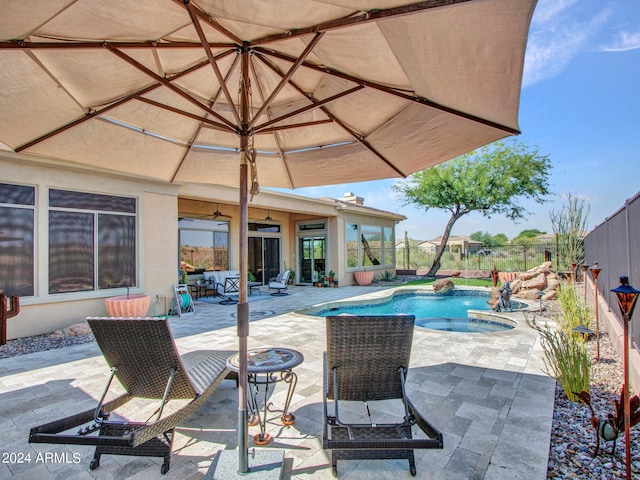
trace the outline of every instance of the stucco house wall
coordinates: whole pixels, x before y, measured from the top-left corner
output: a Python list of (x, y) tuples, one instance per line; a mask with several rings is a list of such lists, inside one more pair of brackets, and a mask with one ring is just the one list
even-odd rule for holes
[(146, 293), (152, 295), (152, 304), (157, 295), (171, 295), (173, 290), (169, 279), (176, 278), (177, 250), (177, 198), (178, 190), (175, 186), (145, 181), (78, 169), (62, 168), (46, 163), (25, 163), (12, 154), (0, 154), (0, 182), (34, 186), (36, 190), (34, 255), (36, 260), (34, 266), (35, 296), (20, 298), (21, 310), (19, 315), (7, 321), (7, 338), (13, 338), (50, 332), (84, 320), (88, 316), (107, 315), (104, 298), (127, 293), (125, 288), (58, 294), (48, 294), (49, 265), (48, 260), (48, 188), (57, 188), (92, 193), (137, 197), (138, 251), (138, 285), (129, 293)]
[[(51, 188), (96, 194), (132, 197), (137, 199), (136, 220), (136, 268), (137, 284), (129, 290), (131, 294), (142, 293), (150, 295), (151, 303), (147, 315), (167, 314), (173, 298), (173, 285), (178, 282), (179, 254), (179, 231), (178, 220), (184, 211), (211, 213), (217, 205), (231, 217), (229, 233), (230, 265), (234, 270), (239, 266), (238, 250), (239, 226), (238, 189), (231, 187), (193, 184), (177, 185), (140, 178), (112, 174), (98, 168), (76, 168), (53, 161), (0, 151), (0, 183), (35, 187), (34, 226), (34, 296), (20, 297), (21, 311), (17, 316), (8, 320), (7, 339), (46, 333), (83, 321), (88, 316), (106, 316), (105, 298), (127, 294), (126, 288), (115, 288), (54, 294), (49, 293), (49, 192)], [(249, 205), (249, 219), (264, 219), (266, 211), (280, 226), (281, 268), (297, 269), (298, 225), (302, 222), (321, 220), (326, 223), (326, 269), (335, 271), (340, 285), (355, 284), (353, 273), (359, 268), (347, 268), (345, 230), (347, 223), (394, 227), (403, 216), (366, 207), (361, 204), (351, 204), (330, 199), (313, 199), (264, 189)], [(395, 260), (392, 269), (383, 265), (366, 267), (380, 274), (386, 269), (395, 271)], [(10, 285), (5, 293), (10, 294)]]

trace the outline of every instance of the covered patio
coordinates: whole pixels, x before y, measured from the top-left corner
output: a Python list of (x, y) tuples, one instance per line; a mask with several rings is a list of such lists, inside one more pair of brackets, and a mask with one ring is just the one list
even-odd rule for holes
[[(526, 325), (522, 314), (512, 314), (519, 326), (507, 332), (487, 334), (442, 332), (416, 327), (408, 377), (409, 394), (419, 410), (444, 434), (444, 450), (416, 450), (417, 477), (425, 479), (545, 479), (554, 404), (554, 381), (542, 373), (543, 355), (537, 333)], [(0, 478), (158, 478), (162, 459), (106, 455), (96, 470), (88, 471), (94, 448), (88, 447), (28, 443), (29, 428), (94, 406), (110, 373), (95, 343), (0, 359), (0, 422), (3, 434), (2, 454), (10, 458), (30, 454), (30, 462), (0, 462)], [(284, 427), (273, 413), (266, 427), (275, 440), (267, 447), (285, 451), (283, 478), (333, 478), (328, 453), (322, 449), (322, 353), (325, 348), (324, 319), (295, 313), (315, 304), (354, 297), (380, 295), (385, 287), (353, 287), (330, 288), (290, 287), (290, 296), (269, 297), (250, 303), (251, 334), (248, 349), (266, 346), (290, 347), (304, 353), (304, 362), (296, 368), (299, 379), (290, 409), (297, 416), (294, 426)], [(191, 479), (204, 478), (218, 451), (237, 447), (236, 421), (237, 391), (234, 381), (223, 381), (207, 402), (176, 430), (171, 470), (162, 478)], [(181, 352), (202, 349), (237, 349), (236, 308), (197, 302), (195, 316), (171, 318), (171, 327)], [(341, 461), (338, 472), (340, 479), (372, 478), (389, 479), (408, 476), (405, 460)], [(282, 403), (285, 388), (278, 385), (272, 398), (276, 406)], [(249, 427), (250, 438), (258, 427)], [(384, 405), (377, 407), (384, 413)]]

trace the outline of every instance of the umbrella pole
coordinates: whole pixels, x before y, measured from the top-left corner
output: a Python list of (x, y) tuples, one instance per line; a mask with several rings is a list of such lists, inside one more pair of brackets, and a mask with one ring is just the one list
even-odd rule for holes
[(248, 189), (247, 184), (248, 176), (247, 172), (248, 168), (245, 155), (240, 166), (239, 205), (240, 203), (239, 268), (240, 281), (239, 286), (239, 302), (237, 306), (237, 334), (239, 338), (239, 393), (238, 416), (238, 441), (239, 459), (238, 470), (240, 474), (248, 473), (248, 417), (247, 413), (248, 397), (248, 375), (247, 368), (249, 324), (249, 312), (247, 298), (247, 289), (248, 267), (247, 261), (248, 253)]

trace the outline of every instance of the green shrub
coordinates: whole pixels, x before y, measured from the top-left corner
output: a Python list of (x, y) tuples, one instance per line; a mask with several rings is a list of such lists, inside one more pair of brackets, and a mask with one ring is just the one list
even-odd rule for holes
[(377, 281), (391, 282), (396, 280), (397, 276), (390, 271), (388, 270), (384, 270), (376, 280)]
[(591, 359), (583, 341), (574, 337), (563, 330), (555, 330), (537, 325), (535, 318), (531, 320), (525, 315), (528, 324), (541, 334), (541, 342), (544, 352), (545, 373), (554, 378), (562, 387), (568, 399), (575, 402), (579, 402), (578, 397), (572, 392), (590, 392)]
[(576, 340), (584, 340), (583, 335), (573, 331), (574, 328), (580, 326), (591, 328), (594, 313), (591, 307), (585, 304), (583, 300), (578, 294), (577, 290), (573, 284), (563, 284), (556, 291), (558, 301), (562, 311), (562, 316), (557, 319), (559, 327), (568, 335), (572, 337)]

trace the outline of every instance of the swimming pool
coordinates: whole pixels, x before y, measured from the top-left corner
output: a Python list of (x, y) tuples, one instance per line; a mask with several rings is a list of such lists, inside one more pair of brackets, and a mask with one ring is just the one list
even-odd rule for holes
[[(469, 318), (468, 310), (492, 311), (488, 303), (490, 297), (489, 292), (477, 290), (455, 290), (445, 295), (424, 292), (422, 293), (412, 291), (405, 293), (397, 292), (383, 301), (364, 300), (360, 302), (337, 302), (315, 311), (308, 313), (315, 316), (322, 316), (346, 314), (359, 315), (379, 315), (412, 314), (416, 316), (416, 326), (438, 330), (461, 332), (497, 332), (511, 329), (515, 326), (508, 322), (492, 321), (476, 318)], [(522, 304), (515, 303), (513, 308), (520, 308)]]

